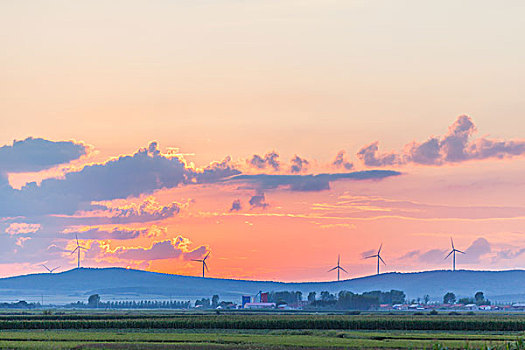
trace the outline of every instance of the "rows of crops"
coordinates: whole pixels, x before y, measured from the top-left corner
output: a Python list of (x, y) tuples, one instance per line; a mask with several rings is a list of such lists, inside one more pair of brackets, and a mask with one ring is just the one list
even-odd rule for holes
[(105, 316), (97, 318), (95, 314), (88, 317), (79, 315), (75, 316), (42, 318), (29, 317), (25, 318), (0, 319), (0, 329), (148, 329), (307, 329), (372, 330), (437, 330), (446, 331), (450, 330), (461, 331), (525, 331), (525, 317), (480, 317), (432, 316), (413, 317), (389, 315), (346, 316), (342, 315), (187, 315), (172, 317), (154, 317), (146, 316), (142, 317), (121, 315), (109, 318)]
[(222, 330), (207, 332), (172, 331), (160, 332), (143, 331), (139, 332), (127, 332), (106, 330), (88, 331), (64, 330), (50, 330), (43, 332), (23, 330), (21, 331), (2, 331), (0, 335), (0, 349), (7, 349), (113, 349), (190, 349), (194, 350), (216, 348), (225, 350), (236, 349), (269, 349), (273, 350), (316, 349), (387, 349), (485, 349), (525, 350), (525, 344), (522, 340), (510, 335), (504, 335), (455, 334), (453, 339), (448, 332), (415, 332), (387, 331), (379, 332), (357, 331), (261, 331), (248, 330), (237, 332)]

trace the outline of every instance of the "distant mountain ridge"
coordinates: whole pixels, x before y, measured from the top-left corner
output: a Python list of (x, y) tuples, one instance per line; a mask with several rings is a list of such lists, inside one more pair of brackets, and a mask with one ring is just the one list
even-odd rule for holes
[(62, 303), (86, 300), (89, 295), (96, 293), (100, 294), (103, 300), (149, 300), (160, 299), (193, 300), (218, 294), (224, 300), (239, 301), (242, 295), (254, 295), (261, 291), (302, 291), (304, 296), (312, 291), (318, 292), (327, 291), (334, 293), (344, 290), (360, 293), (375, 290), (388, 291), (392, 289), (404, 291), (410, 299), (422, 298), (426, 293), (434, 300), (441, 299), (446, 292), (451, 291), (458, 296), (473, 296), (476, 291), (483, 291), (490, 300), (507, 302), (525, 301), (525, 270), (486, 271), (459, 270), (454, 272), (445, 270), (440, 270), (410, 273), (388, 273), (332, 282), (282, 282), (224, 279), (194, 277), (120, 268), (81, 268), (53, 274), (48, 273), (24, 275), (0, 279), (0, 302), (17, 300), (38, 301), (44, 296), (46, 303)]

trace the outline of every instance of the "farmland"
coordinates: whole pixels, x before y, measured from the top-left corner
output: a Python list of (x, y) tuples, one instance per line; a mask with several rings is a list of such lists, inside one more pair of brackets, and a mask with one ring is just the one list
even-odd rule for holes
[(450, 349), (475, 348), (525, 349), (522, 339), (525, 329), (525, 315), (518, 314), (432, 315), (385, 314), (373, 313), (357, 315), (314, 314), (200, 313), (159, 311), (150, 312), (72, 311), (65, 313), (43, 314), (37, 311), (30, 313), (0, 313), (0, 348), (19, 349), (212, 349), (317, 349), (325, 348), (340, 349), (354, 348)]

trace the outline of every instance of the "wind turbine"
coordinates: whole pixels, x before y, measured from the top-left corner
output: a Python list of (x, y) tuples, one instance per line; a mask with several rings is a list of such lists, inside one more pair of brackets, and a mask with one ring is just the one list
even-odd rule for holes
[(42, 264), (40, 265), (42, 266), (50, 273), (52, 273), (59, 268), (61, 267), (59, 266), (52, 269), (49, 269), (46, 265)]
[(464, 254), (465, 254), (464, 252), (457, 249), (455, 249), (452, 237), (451, 238), (451, 243), (452, 249), (449, 253), (444, 259), (446, 260), (452, 253), (453, 255), (453, 271), (455, 271), (456, 259), (456, 252), (458, 252)]
[(202, 276), (204, 279), (205, 275), (205, 268), (207, 272), (208, 270), (209, 272), (208, 267), (206, 263), (206, 260), (209, 256), (211, 252), (207, 252), (209, 253), (202, 259), (192, 259), (192, 261), (201, 262), (202, 264)]
[(340, 255), (338, 255), (338, 259), (337, 266), (336, 266), (331, 269), (327, 271), (330, 272), (334, 270), (337, 270), (337, 279), (339, 282), (340, 278), (340, 272), (341, 270), (345, 272), (346, 273), (348, 273), (345, 269), (340, 266)]
[(382, 258), (381, 258), (380, 254), (382, 247), (382, 242), (378, 250), (377, 254), (365, 257), (365, 259), (372, 258), (377, 258), (377, 275), (381, 274), (380, 273), (380, 260), (385, 266), (386, 264)]
[(80, 254), (82, 249), (83, 249), (87, 250), (88, 249), (80, 245), (78, 240), (78, 236), (76, 234), (76, 242), (77, 246), (76, 247), (71, 253), (72, 254), (76, 252), (77, 252), (77, 268), (80, 268)]

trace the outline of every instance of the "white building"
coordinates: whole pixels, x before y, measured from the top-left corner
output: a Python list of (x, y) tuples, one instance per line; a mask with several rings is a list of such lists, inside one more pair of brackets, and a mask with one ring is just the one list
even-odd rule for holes
[(276, 304), (274, 303), (268, 303), (256, 302), (253, 302), (249, 303), (245, 303), (244, 308), (247, 309), (272, 309), (276, 307)]

